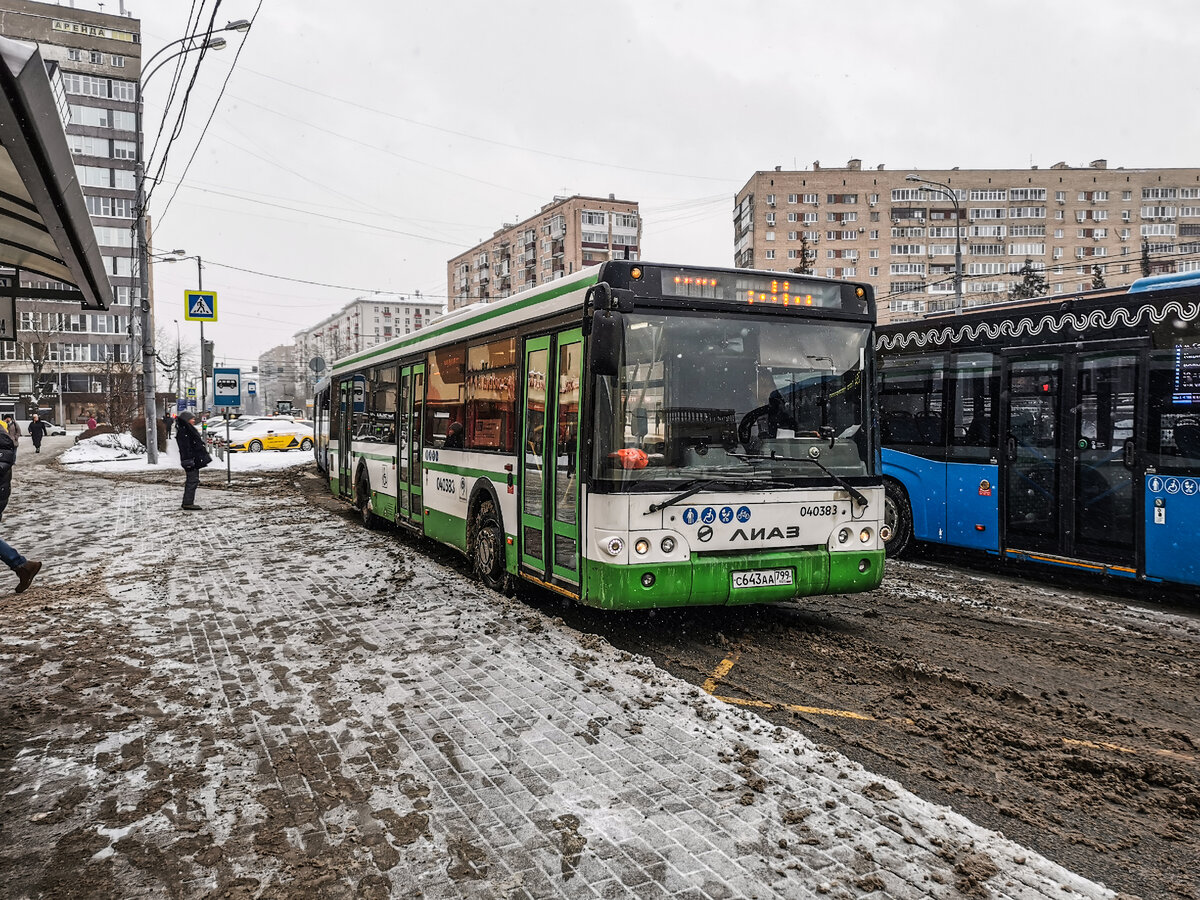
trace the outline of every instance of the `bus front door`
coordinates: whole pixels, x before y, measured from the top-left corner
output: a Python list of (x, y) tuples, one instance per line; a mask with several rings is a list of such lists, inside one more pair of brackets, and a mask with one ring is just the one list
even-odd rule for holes
[(421, 527), (422, 520), (421, 443), (424, 382), (424, 364), (401, 368), (398, 417), (399, 426), (398, 431), (398, 520)]
[(339, 496), (350, 499), (353, 494), (353, 476), (351, 458), (351, 440), (353, 432), (354, 382), (349, 379), (338, 382), (337, 401), (339, 414), (336, 438), (338, 442), (337, 475)]
[(541, 578), (572, 588), (579, 585), (579, 418), (582, 365), (582, 337), (578, 328), (554, 335), (529, 339), (525, 346), (525, 383), (521, 465), (519, 556), (522, 568)]

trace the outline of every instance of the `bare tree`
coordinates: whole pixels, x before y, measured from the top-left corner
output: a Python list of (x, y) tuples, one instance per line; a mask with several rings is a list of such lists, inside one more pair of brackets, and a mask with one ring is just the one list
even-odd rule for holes
[(29, 325), (20, 329), (17, 336), (16, 351), (18, 359), (27, 362), (32, 370), (32, 385), (31, 398), (36, 410), (43, 406), (43, 398), (56, 396), (56, 382), (51, 376), (61, 370), (57, 362), (58, 346), (65, 331), (65, 314), (54, 311), (39, 310), (31, 312)]
[(110, 355), (104, 362), (94, 364), (86, 370), (94, 383), (98, 383), (100, 388), (103, 418), (120, 431), (128, 430), (140, 413), (140, 397), (137, 389), (139, 367), (130, 363), (117, 360)]

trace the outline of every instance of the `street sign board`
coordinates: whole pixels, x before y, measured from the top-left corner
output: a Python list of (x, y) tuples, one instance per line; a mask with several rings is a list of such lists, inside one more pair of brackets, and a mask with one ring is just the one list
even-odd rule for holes
[(215, 368), (213, 379), (214, 388), (213, 393), (213, 402), (216, 407), (237, 407), (241, 405), (241, 379), (240, 368)]
[(217, 296), (216, 292), (198, 291), (185, 291), (185, 317), (186, 321), (217, 322)]
[(255, 381), (248, 381), (246, 386), (246, 390), (248, 395), (252, 396), (256, 395), (257, 391), (257, 385)]
[(194, 399), (197, 395), (197, 389), (194, 387), (186, 387), (186, 397)]

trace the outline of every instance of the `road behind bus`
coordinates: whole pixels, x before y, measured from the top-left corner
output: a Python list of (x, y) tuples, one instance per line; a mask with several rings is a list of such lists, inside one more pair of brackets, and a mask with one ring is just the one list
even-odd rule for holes
[(944, 804), (1110, 886), (1147, 897), (1200, 898), (1200, 602), (1186, 594), (1113, 593), (1098, 581), (1052, 579), (1048, 570), (980, 570), (949, 564), (942, 555), (921, 555), (914, 561), (890, 562), (883, 586), (870, 594), (817, 598), (782, 607), (655, 614), (639, 621), (579, 611), (566, 616), (571, 625), (603, 635), (616, 646), (651, 657), (667, 670), (779, 724), (791, 727), (897, 780), (921, 796)]

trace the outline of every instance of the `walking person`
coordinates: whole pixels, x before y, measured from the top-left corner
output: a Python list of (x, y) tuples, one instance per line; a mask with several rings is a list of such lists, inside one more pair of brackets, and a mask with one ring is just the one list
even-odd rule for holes
[(40, 447), (43, 439), (46, 435), (48, 431), (48, 426), (40, 418), (39, 414), (35, 413), (29, 427), (28, 432), (35, 448), (35, 453), (40, 453)]
[(189, 409), (178, 414), (176, 421), (176, 442), (178, 447), (181, 465), (186, 474), (182, 510), (198, 510), (202, 508), (195, 504), (195, 495), (198, 487), (200, 470), (212, 461), (199, 432), (194, 425), (195, 415)]
[(94, 413), (90, 413), (87, 422), (87, 429), (92, 430), (96, 428), (98, 423), (95, 417)]
[[(17, 574), (19, 580), (16, 590), (18, 594), (26, 591), (42, 566), (42, 562), (28, 560), (9, 544), (0, 538), (0, 559)], [(12, 468), (16, 460), (16, 449), (15, 444), (6, 429), (0, 428), (0, 517), (7, 506), (11, 493)]]
[(171, 436), (171, 432), (174, 419), (172, 412), (168, 408), (164, 414), (163, 418), (164, 422), (164, 431), (165, 437), (169, 438)]

